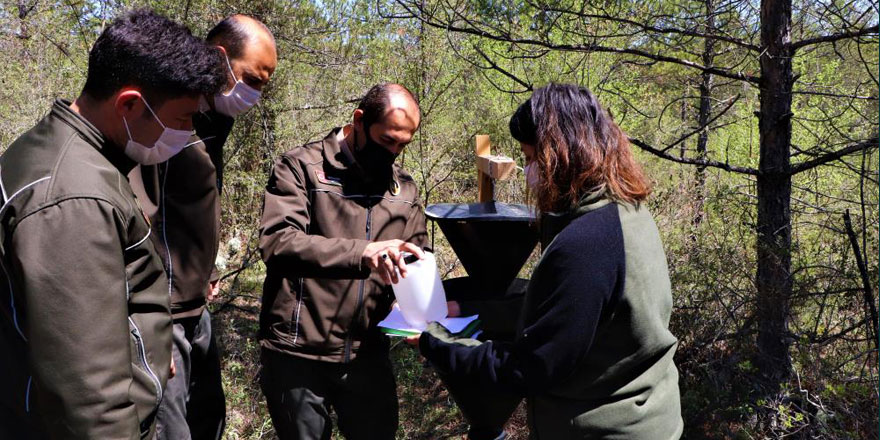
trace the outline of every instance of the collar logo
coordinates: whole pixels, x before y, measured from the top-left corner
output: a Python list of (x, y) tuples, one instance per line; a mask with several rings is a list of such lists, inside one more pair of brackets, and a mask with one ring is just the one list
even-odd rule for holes
[(337, 186), (342, 187), (343, 183), (341, 178), (327, 176), (323, 170), (319, 170), (315, 169), (315, 175), (319, 183), (327, 185)]

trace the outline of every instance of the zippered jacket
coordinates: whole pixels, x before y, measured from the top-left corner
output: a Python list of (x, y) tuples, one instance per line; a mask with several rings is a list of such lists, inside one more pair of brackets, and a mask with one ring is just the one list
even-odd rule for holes
[(49, 114), (10, 145), (0, 158), (0, 187), (3, 202), (0, 214), (0, 391), (0, 438), (117, 439), (152, 438), (155, 416), (169, 373), (171, 350), (171, 321), (167, 281), (160, 259), (150, 239), (150, 227), (125, 177), (135, 163), (123, 155), (121, 147), (111, 144), (93, 125), (72, 110), (66, 101), (56, 100)]
[(220, 234), (219, 177), (223, 162), (216, 162), (211, 158), (222, 156), (222, 148), (232, 128), (235, 119), (210, 111), (194, 115), (192, 120), (197, 135), (190, 139), (190, 145), (166, 162), (148, 166), (137, 166), (129, 174), (131, 185), (153, 225), (152, 239), (165, 265), (167, 275), (170, 279), (171, 309), (175, 319), (199, 316), (205, 308), (208, 283), (211, 278), (218, 249)]
[(276, 162), (266, 188), (260, 231), (260, 250), (268, 272), (264, 286), (259, 338), (265, 349), (311, 359), (335, 362), (347, 362), (366, 352), (377, 352), (386, 342), (376, 328), (376, 324), (388, 315), (393, 298), (390, 287), (386, 285), (362, 263), (362, 255), (369, 242), (398, 239), (413, 243), (424, 248), (427, 244), (426, 221), (417, 186), (410, 175), (395, 163), (392, 176), (387, 185), (366, 185), (358, 167), (349, 160), (337, 141), (338, 127), (324, 139), (286, 152)]
[(613, 201), (597, 191), (584, 199), (545, 249), (534, 271), (524, 298), (514, 342), (457, 340), (441, 327), (432, 324), (420, 337), (420, 351), (435, 368), (447, 375), (468, 378), (483, 393), (501, 391), (526, 397), (531, 439), (613, 438), (670, 440), (679, 438), (683, 430), (677, 369), (673, 360), (677, 340), (668, 329), (673, 300), (666, 258), (659, 232), (646, 206)]

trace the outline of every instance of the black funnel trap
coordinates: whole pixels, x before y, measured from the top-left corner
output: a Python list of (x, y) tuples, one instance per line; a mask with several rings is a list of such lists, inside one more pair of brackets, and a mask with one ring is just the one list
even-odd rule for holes
[(534, 213), (528, 206), (494, 202), (459, 204), (445, 203), (429, 205), (426, 210), (427, 217), (438, 224), (464, 267), (475, 288), (479, 289), (474, 296), (483, 297), (503, 296), (508, 287), (515, 278), (537, 244), (538, 238), (534, 222), (535, 218)]

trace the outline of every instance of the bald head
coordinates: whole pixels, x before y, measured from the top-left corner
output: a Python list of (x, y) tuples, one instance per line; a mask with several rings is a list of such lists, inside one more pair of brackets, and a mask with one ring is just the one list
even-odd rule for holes
[[(267, 27), (260, 21), (248, 16), (240, 14), (236, 14), (227, 17), (218, 23), (208, 33), (206, 41), (212, 44), (224, 47), (228, 56), (232, 58), (240, 58), (249, 45), (271, 46), (273, 51), (275, 46), (274, 37)], [(268, 47), (259, 47), (260, 50)]]
[(353, 124), (357, 132), (363, 133), (357, 139), (355, 148), (359, 150), (365, 146), (367, 138), (371, 139), (394, 154), (399, 154), (410, 141), (418, 128), (420, 121), (420, 110), (414, 95), (402, 85), (393, 83), (382, 83), (371, 88), (363, 97), (353, 116)]
[(363, 113), (362, 117), (365, 124), (370, 125), (388, 116), (395, 111), (401, 111), (405, 113), (407, 117), (413, 120), (415, 126), (417, 127), (420, 119), (420, 110), (417, 102), (414, 96), (407, 88), (402, 85), (394, 83), (382, 83), (372, 87), (363, 97), (360, 102), (358, 108)]
[(235, 78), (230, 78), (230, 86), (234, 84), (236, 79), (240, 79), (253, 88), (260, 90), (267, 84), (277, 65), (277, 50), (274, 37), (269, 29), (263, 23), (256, 19), (242, 14), (237, 14), (227, 17), (210, 30), (206, 38), (207, 42), (221, 47), (229, 59)]

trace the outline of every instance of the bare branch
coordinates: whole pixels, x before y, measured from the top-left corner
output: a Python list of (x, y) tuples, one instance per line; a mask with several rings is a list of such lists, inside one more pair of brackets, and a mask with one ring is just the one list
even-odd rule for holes
[(822, 36), (808, 39), (793, 43), (791, 49), (795, 51), (806, 46), (816, 44), (839, 41), (840, 40), (854, 38), (878, 33), (878, 24), (870, 27), (854, 31), (850, 31), (837, 34)]
[(350, 98), (330, 104), (311, 104), (307, 103), (299, 106), (282, 107), (277, 110), (280, 113), (294, 111), (324, 110), (339, 107), (348, 104), (358, 103), (363, 97), (353, 97), (355, 98)]
[(524, 92), (533, 90), (533, 86), (531, 84), (524, 81), (501, 67), (496, 63), (479, 48), (475, 46), (474, 49), (485, 61), (489, 63), (491, 69), (496, 70), (525, 88)]
[(793, 94), (812, 95), (829, 97), (850, 99), (867, 100), (878, 100), (877, 96), (846, 95), (830, 93), (819, 92), (811, 91), (799, 91), (795, 90), (797, 91), (792, 91)]
[(841, 158), (847, 155), (864, 150), (878, 147), (878, 137), (867, 141), (857, 143), (828, 154), (791, 166), (791, 176), (824, 164)]
[(878, 314), (873, 295), (873, 290), (871, 287), (865, 262), (862, 259), (862, 254), (860, 250), (855, 232), (852, 226), (849, 210), (847, 209), (844, 214), (844, 220), (845, 226), (856, 260), (863, 286), (863, 293), (866, 307), (870, 315), (871, 323), (869, 330), (873, 330), (872, 338), (875, 349), (880, 349), (880, 342), (878, 342)]
[(715, 40), (727, 42), (756, 52), (760, 51), (759, 47), (743, 40), (722, 35), (710, 34), (690, 30), (667, 27), (659, 27), (611, 15), (599, 14), (590, 14), (581, 12), (577, 12), (561, 8), (548, 7), (544, 10), (548, 11), (571, 14), (583, 18), (594, 18), (634, 26), (644, 31), (648, 31), (663, 34), (678, 34), (682, 35)]
[(731, 172), (734, 172), (742, 174), (757, 175), (760, 173), (757, 169), (735, 166), (716, 161), (704, 159), (694, 159), (675, 156), (664, 152), (651, 146), (640, 140), (633, 138), (629, 138), (629, 141), (643, 150), (662, 158), (675, 162), (685, 164), (709, 167), (718, 168)]
[(706, 129), (716, 120), (728, 112), (739, 99), (742, 95), (736, 95), (726, 107), (715, 115), (704, 124), (681, 137), (673, 143), (668, 145), (660, 151), (664, 153), (670, 149), (683, 142), (695, 134), (699, 133)]
[(516, 38), (508, 34), (504, 35), (489, 32), (472, 25), (468, 27), (457, 26), (452, 22), (442, 22), (436, 20), (419, 7), (415, 7), (420, 13), (415, 13), (401, 0), (396, 2), (412, 13), (413, 17), (432, 27), (480, 37), (495, 41), (540, 47), (554, 50), (572, 52), (596, 52), (628, 54), (656, 61), (680, 65), (716, 75), (722, 77), (758, 84), (761, 77), (740, 72), (734, 72), (727, 69), (704, 66), (698, 63), (658, 53), (652, 53), (641, 49), (610, 47), (593, 43), (579, 44), (559, 44), (546, 41), (527, 38)]

